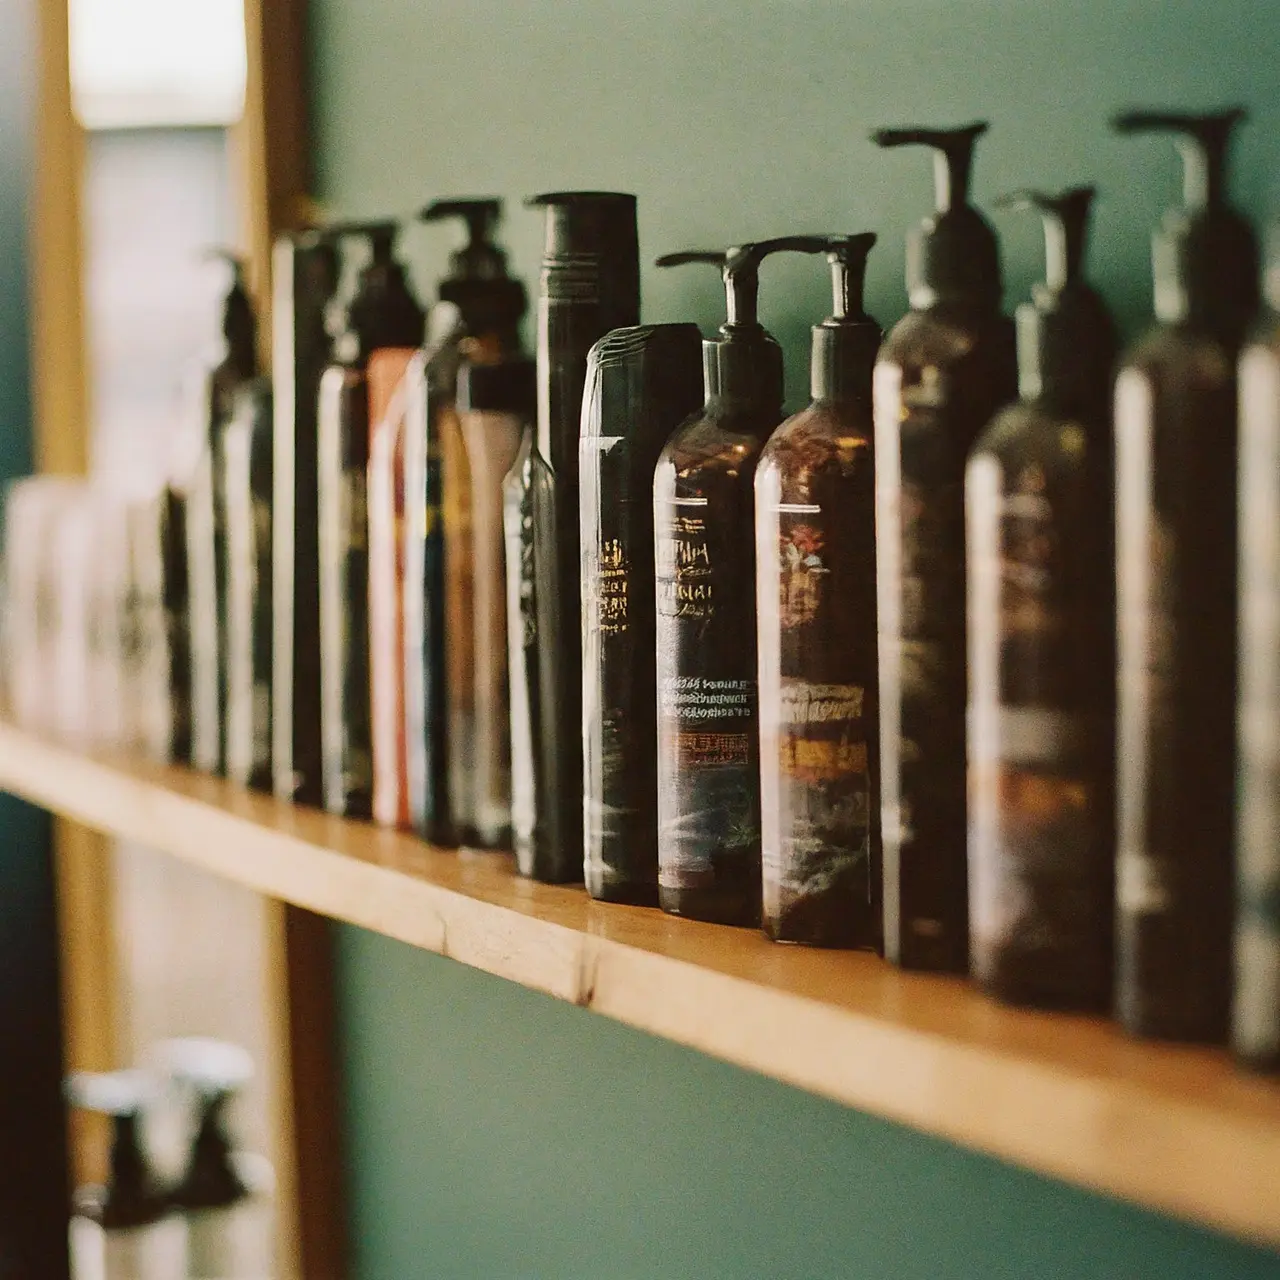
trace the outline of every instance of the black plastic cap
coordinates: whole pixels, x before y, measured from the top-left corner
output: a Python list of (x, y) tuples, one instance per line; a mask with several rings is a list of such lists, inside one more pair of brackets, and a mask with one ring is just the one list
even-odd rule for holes
[(494, 196), (440, 199), (427, 205), (418, 215), (423, 222), (437, 222), (456, 218), (465, 222), (468, 233), (468, 243), (451, 254), (449, 272), (439, 285), (439, 298), (460, 308), (464, 330), (473, 335), (496, 331), (510, 331), (518, 326), (527, 308), (527, 296), (523, 284), (509, 275), (506, 254), (493, 239), (502, 214), (502, 201)]
[(1106, 422), (1118, 342), (1113, 320), (1101, 297), (1083, 278), (1085, 251), (1095, 188), (1085, 186), (1070, 189), (1056, 195), (1027, 190), (1002, 197), (995, 203), (1000, 207), (1036, 211), (1044, 222), (1046, 253), (1046, 280), (1033, 288), (1033, 302), (1019, 307), (1016, 314), (1020, 395), (1026, 400), (1044, 399), (1060, 412), (1093, 423)]
[(636, 196), (626, 193), (587, 191), (545, 193), (528, 199), (527, 206), (546, 210), (544, 252), (540, 284), (543, 296), (551, 301), (596, 303), (600, 308), (601, 327), (605, 330), (637, 324), (640, 310), (640, 279)]
[(698, 409), (704, 397), (701, 331), (690, 322), (626, 327), (609, 332), (593, 346), (588, 356), (588, 379), (581, 423), (582, 438), (623, 437), (642, 448), (660, 448), (675, 428)]
[(225, 262), (231, 268), (232, 280), (222, 303), (221, 331), (226, 342), (228, 355), (243, 378), (253, 377), (257, 370), (257, 319), (246, 283), (244, 262), (240, 255), (227, 249), (215, 248), (207, 251), (206, 258)]
[(416, 347), (424, 341), (425, 313), (412, 291), (403, 266), (394, 256), (394, 248), (399, 229), (395, 221), (382, 221), (335, 223), (325, 233), (331, 240), (364, 239), (370, 246), (371, 258), (360, 270), (354, 291), (341, 314), (336, 345), (343, 359), (362, 360), (378, 349)]
[(510, 414), (531, 422), (536, 412), (536, 364), (533, 360), (520, 358), (496, 364), (473, 364), (464, 362), (458, 372), (457, 405), (460, 412), (489, 412)]
[(1236, 126), (1247, 117), (1244, 109), (1232, 108), (1215, 113), (1191, 114), (1142, 110), (1122, 113), (1113, 120), (1114, 129), (1123, 134), (1162, 132), (1176, 135), (1184, 163), (1184, 206), (1169, 210), (1153, 238), (1153, 268), (1156, 317), (1165, 323), (1187, 323), (1236, 348), (1243, 340), (1259, 304), (1259, 254), (1256, 236), (1250, 222), (1226, 202), (1228, 148)]
[(925, 309), (942, 302), (998, 309), (1003, 291), (998, 243), (993, 229), (969, 202), (974, 146), (989, 127), (984, 121), (949, 129), (910, 127), (877, 130), (870, 139), (880, 147), (925, 146), (934, 150), (936, 213), (908, 233), (906, 280), (910, 302), (914, 309)]

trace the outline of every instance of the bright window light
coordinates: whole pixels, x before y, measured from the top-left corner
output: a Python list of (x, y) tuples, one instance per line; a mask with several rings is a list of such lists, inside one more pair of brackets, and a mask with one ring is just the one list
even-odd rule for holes
[(239, 119), (243, 112), (246, 66), (243, 0), (69, 0), (71, 81), (76, 114), (86, 128), (119, 128), (176, 125), (226, 125)]

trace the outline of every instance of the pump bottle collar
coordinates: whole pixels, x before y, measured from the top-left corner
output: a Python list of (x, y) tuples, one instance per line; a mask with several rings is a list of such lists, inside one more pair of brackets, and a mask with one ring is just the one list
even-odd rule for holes
[(942, 302), (976, 305), (992, 309), (998, 308), (1002, 291), (999, 252), (994, 232), (969, 201), (975, 143), (989, 130), (986, 121), (953, 128), (900, 127), (877, 130), (870, 139), (880, 147), (926, 146), (934, 151), (936, 212), (908, 235), (907, 286), (912, 307), (921, 310)]

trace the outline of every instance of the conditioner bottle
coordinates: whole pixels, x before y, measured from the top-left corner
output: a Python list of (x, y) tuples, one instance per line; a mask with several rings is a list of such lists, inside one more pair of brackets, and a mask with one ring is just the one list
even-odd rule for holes
[(515, 832), (517, 860), (522, 873), (547, 882), (579, 882), (583, 874), (583, 839), (581, 703), (582, 683), (579, 523), (578, 443), (589, 350), (604, 333), (639, 321), (639, 270), (635, 196), (620, 193), (570, 192), (538, 196), (532, 203), (546, 209), (546, 234), (538, 306), (538, 403), (536, 444), (530, 463), (534, 581), (533, 608), (538, 675), (538, 720), (531, 720), (535, 813), (532, 829), (518, 822)]
[(322, 772), (325, 808), (334, 813), (366, 818), (372, 816), (372, 764), (368, 598), (367, 477), (370, 438), (368, 364), (371, 353), (385, 348), (414, 348), (423, 341), (425, 317), (393, 252), (398, 229), (394, 222), (343, 223), (330, 228), (331, 236), (366, 239), (370, 253), (336, 327), (333, 361), (321, 376), (318, 418), (318, 503), (319, 525)]
[(1045, 221), (1047, 278), (1017, 312), (1020, 402), (998, 414), (976, 445), (966, 472), (969, 651), (969, 863), (972, 970), (980, 985), (1001, 1000), (1041, 1007), (1104, 1011), (1110, 1006), (1114, 856), (1114, 558), (1110, 392), (1118, 343), (1106, 306), (1081, 275), (1093, 189), (1080, 187), (1055, 197), (1025, 192), (1008, 203), (1037, 210)]
[(617, 328), (591, 348), (580, 438), (580, 518), (583, 657), (582, 720), (585, 879), (589, 894), (600, 900), (657, 906), (657, 779), (653, 519), (653, 476), (659, 453), (674, 429), (693, 413), (702, 401), (701, 334), (692, 323)]
[(1134, 112), (1115, 121), (1120, 133), (1171, 132), (1177, 136), (1186, 167), (1185, 204), (1167, 215), (1153, 241), (1156, 328), (1126, 355), (1115, 387), (1117, 570), (1119, 657), (1117, 939), (1117, 1014), (1129, 1032), (1148, 1037), (1218, 1043), (1227, 1039), (1230, 1013), (1233, 900), (1233, 815), (1235, 802), (1237, 361), (1258, 302), (1258, 257), (1252, 228), (1226, 201), (1226, 159), (1230, 135), (1242, 111), (1200, 116)]
[(723, 251), (678, 252), (657, 260), (662, 268), (700, 262), (720, 267), (727, 293), (727, 319), (716, 339), (703, 344), (705, 404), (674, 432), (658, 459), (653, 488), (656, 573), (656, 667), (658, 726), (658, 899), (664, 911), (717, 923), (754, 926), (761, 920), (761, 870), (753, 483), (760, 450), (783, 416), (783, 366), (781, 348), (757, 319), (758, 271), (764, 257), (782, 250), (814, 251), (824, 243), (809, 237), (791, 237), (746, 244)]
[(832, 269), (834, 313), (813, 330), (810, 406), (777, 427), (761, 454), (755, 478), (755, 513), (764, 929), (775, 941), (878, 950), (882, 926), (878, 799), (875, 781), (877, 736), (874, 476), (871, 411), (872, 373), (881, 338), (879, 324), (862, 309), (865, 266), (875, 235), (830, 238), (823, 246)]
[(997, 411), (1017, 396), (1013, 325), (1000, 312), (1002, 286), (995, 233), (969, 201), (973, 149), (986, 124), (957, 129), (890, 129), (873, 135), (881, 147), (926, 146), (935, 152), (937, 211), (907, 238), (907, 280), (911, 310), (888, 334), (877, 361), (874, 377), (881, 804), (884, 867), (884, 942), (887, 958), (905, 968), (960, 973), (968, 971), (966, 831), (964, 469), (970, 447)]

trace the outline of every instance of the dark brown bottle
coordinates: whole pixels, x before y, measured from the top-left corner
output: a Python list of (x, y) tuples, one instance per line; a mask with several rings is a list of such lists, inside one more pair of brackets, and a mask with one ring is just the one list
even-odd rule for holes
[(331, 225), (327, 234), (338, 239), (365, 238), (370, 254), (334, 329), (334, 359), (320, 378), (318, 416), (318, 507), (322, 770), (325, 809), (337, 814), (367, 818), (372, 815), (373, 774), (369, 655), (367, 477), (369, 454), (369, 411), (368, 360), (375, 350), (418, 347), (423, 341), (425, 317), (394, 254), (398, 224), (386, 221)]
[(653, 476), (658, 457), (673, 430), (697, 409), (703, 397), (700, 331), (692, 323), (620, 328), (603, 337), (590, 351), (580, 439), (580, 503), (583, 658), (584, 870), (588, 891), (595, 899), (657, 906), (657, 772), (654, 583)]
[(338, 281), (337, 250), (327, 237), (314, 230), (281, 236), (274, 245), (272, 263), (272, 359), (274, 438), (272, 519), (273, 527), (272, 765), (276, 795), (319, 807), (323, 802), (321, 750), (321, 663), (320, 659), (317, 418), (320, 379), (331, 358), (331, 339), (325, 326), (326, 312)]
[(1280, 235), (1273, 230), (1264, 285), (1268, 309), (1241, 356), (1239, 367), (1240, 428), (1239, 503), (1240, 617), (1238, 727), (1240, 759), (1236, 808), (1237, 840), (1235, 959), (1232, 1046), (1237, 1058), (1256, 1070), (1280, 1072), (1280, 845), (1275, 838), (1280, 823), (1280, 689), (1280, 451)]
[(888, 333), (874, 375), (881, 793), (884, 876), (884, 942), (886, 957), (905, 968), (961, 973), (969, 970), (966, 841), (964, 466), (970, 447), (995, 413), (1017, 395), (1013, 326), (1000, 312), (1001, 278), (997, 237), (968, 199), (973, 147), (988, 126), (977, 124), (954, 130), (906, 129), (880, 131), (873, 138), (881, 146), (925, 145), (936, 151), (937, 211), (907, 238), (907, 279), (911, 311)]
[(875, 507), (871, 406), (872, 373), (882, 335), (878, 323), (864, 312), (862, 298), (867, 256), (876, 236), (833, 237), (825, 246), (833, 275), (834, 314), (813, 330), (811, 405), (779, 426), (762, 451), (755, 478), (763, 912), (764, 929), (773, 940), (831, 947), (879, 949), (882, 925), (878, 792), (875, 777), (878, 747), (875, 576)]
[(653, 490), (656, 573), (656, 665), (658, 721), (658, 858), (660, 906), (674, 914), (725, 924), (758, 925), (761, 907), (761, 867), (754, 546), (754, 475), (761, 447), (782, 416), (783, 366), (780, 346), (757, 319), (758, 270), (765, 256), (783, 250), (818, 251), (824, 245), (813, 237), (790, 237), (741, 245), (727, 250), (678, 253), (658, 259), (659, 267), (703, 262), (720, 267), (727, 293), (727, 320), (716, 339), (703, 344), (705, 405), (673, 434), (657, 460)]
[(1119, 657), (1117, 1014), (1129, 1031), (1147, 1037), (1219, 1043), (1226, 1039), (1230, 1017), (1236, 678), (1237, 359), (1258, 302), (1258, 257), (1253, 229), (1225, 200), (1225, 163), (1229, 138), (1243, 111), (1201, 116), (1133, 112), (1114, 121), (1120, 132), (1175, 132), (1186, 165), (1185, 208), (1169, 211), (1153, 242), (1157, 328), (1127, 354), (1115, 387), (1117, 566)]
[(974, 448), (966, 473), (969, 653), (969, 870), (972, 970), (981, 987), (1002, 1000), (1041, 1007), (1105, 1011), (1110, 1005), (1114, 882), (1114, 612), (1113, 455), (1109, 403), (1118, 340), (1106, 306), (1081, 275), (1093, 188), (1077, 188), (1055, 197), (1023, 192), (1003, 203), (1040, 210), (1046, 229), (1047, 280), (1017, 312), (1020, 402), (998, 414)]
[(538, 414), (536, 446), (529, 463), (535, 583), (534, 600), (540, 715), (530, 723), (535, 755), (533, 766), (536, 817), (531, 830), (518, 821), (513, 835), (520, 872), (545, 882), (581, 882), (583, 872), (581, 697), (582, 693), (579, 528), (578, 443), (588, 351), (605, 332), (639, 322), (639, 271), (635, 197), (620, 193), (574, 192), (537, 196), (531, 203), (546, 208), (546, 236), (538, 306)]

